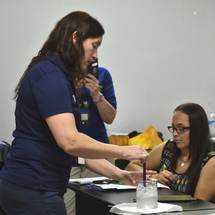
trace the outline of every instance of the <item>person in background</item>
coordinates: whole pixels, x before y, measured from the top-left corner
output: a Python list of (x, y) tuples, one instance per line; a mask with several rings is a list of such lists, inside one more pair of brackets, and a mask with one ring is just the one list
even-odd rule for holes
[[(157, 178), (158, 182), (168, 186), (172, 189), (183, 193), (192, 195), (194, 197), (207, 201), (212, 201), (215, 197), (215, 153), (213, 144), (211, 140), (210, 135), (207, 116), (204, 110), (200, 105), (193, 103), (186, 103), (178, 106), (174, 111), (172, 121), (172, 125), (167, 127), (173, 135), (173, 140), (169, 140), (160, 144), (151, 151), (149, 159), (146, 164), (147, 169), (155, 170), (159, 173), (152, 176), (153, 178)], [(138, 161), (132, 161), (125, 169), (129, 171), (137, 171), (142, 169), (142, 164)]]
[[(82, 123), (80, 127), (79, 131), (89, 136), (98, 141), (105, 143), (109, 143), (108, 137), (104, 123), (108, 124), (112, 123), (116, 115), (116, 100), (114, 88), (112, 78), (110, 72), (106, 69), (102, 67), (99, 67), (98, 81), (92, 74), (88, 74), (81, 89), (80, 104), (82, 118)], [(74, 163), (70, 174), (70, 178), (80, 178), (97, 177), (101, 175), (91, 171), (84, 166), (80, 165)], [(68, 188), (64, 198), (66, 206), (67, 211), (67, 215), (75, 215), (75, 192)], [(114, 162), (110, 160), (112, 163)]]
[[(148, 154), (145, 149), (139, 146), (120, 146), (102, 143), (80, 132), (79, 133), (80, 116), (80, 112), (77, 100), (77, 88), (87, 75), (86, 69), (91, 62), (98, 57), (98, 49), (102, 42), (104, 30), (101, 24), (86, 12), (76, 11), (70, 13), (57, 22), (57, 23), (39, 52), (32, 60), (20, 80), (15, 90), (15, 97), (16, 103), (15, 116), (16, 126), (13, 134), (14, 138), (11, 150), (7, 155), (5, 159), (5, 163), (0, 173), (0, 205), (4, 211), (8, 214), (43, 215), (66, 215), (66, 209), (63, 197), (68, 185), (72, 161), (74, 157), (79, 157), (84, 158), (85, 166), (95, 172), (126, 184), (136, 184), (136, 178), (142, 177), (142, 172), (132, 172), (121, 170), (103, 158), (113, 158), (117, 157), (125, 159), (138, 159), (144, 162), (148, 159)], [(99, 101), (99, 97), (94, 100)]]

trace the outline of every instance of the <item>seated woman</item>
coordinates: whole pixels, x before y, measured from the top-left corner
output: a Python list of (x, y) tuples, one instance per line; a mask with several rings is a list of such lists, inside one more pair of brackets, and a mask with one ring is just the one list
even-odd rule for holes
[[(158, 182), (168, 186), (172, 189), (183, 193), (192, 195), (194, 197), (207, 201), (212, 201), (215, 197), (215, 151), (213, 151), (213, 144), (210, 138), (210, 135), (207, 116), (204, 110), (200, 105), (193, 103), (186, 103), (178, 106), (173, 113), (172, 122), (172, 126), (168, 126), (169, 131), (173, 134), (173, 140), (169, 140), (160, 144), (151, 151), (149, 158), (146, 164), (147, 169), (155, 170), (159, 173), (150, 177), (157, 178)], [(140, 162), (135, 160), (130, 162), (126, 168), (126, 170), (142, 170), (142, 165)]]

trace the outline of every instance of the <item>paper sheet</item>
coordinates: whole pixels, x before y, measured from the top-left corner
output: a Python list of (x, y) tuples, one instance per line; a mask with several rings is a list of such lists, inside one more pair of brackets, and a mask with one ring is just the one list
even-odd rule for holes
[(129, 189), (136, 190), (136, 186), (127, 185), (113, 184), (99, 184), (93, 183), (89, 186), (91, 186), (91, 188), (95, 188), (94, 187), (99, 189), (102, 190), (115, 190), (113, 189), (120, 190), (127, 190)]
[(92, 181), (101, 180), (109, 179), (106, 177), (90, 177), (88, 178), (83, 178), (69, 179), (69, 183), (73, 183), (84, 184), (89, 184), (94, 182)]
[(136, 207), (136, 203), (124, 203), (113, 206), (110, 210), (110, 212), (118, 214), (129, 215), (134, 215), (149, 214), (165, 212), (182, 211), (183, 211), (182, 207), (177, 205), (165, 203), (159, 203), (158, 201), (158, 207), (154, 209), (139, 209)]

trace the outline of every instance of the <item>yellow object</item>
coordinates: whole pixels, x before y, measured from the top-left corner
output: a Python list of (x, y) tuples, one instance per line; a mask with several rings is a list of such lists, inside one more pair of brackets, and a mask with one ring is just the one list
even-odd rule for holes
[(130, 140), (128, 136), (126, 135), (114, 135), (107, 137), (109, 138), (109, 142), (112, 144), (122, 146), (128, 146), (130, 142)]
[(152, 126), (150, 126), (146, 129), (140, 134), (130, 139), (130, 145), (139, 145), (148, 150), (150, 150), (154, 148), (159, 144), (162, 142), (161, 138), (159, 137), (157, 132), (155, 128)]
[[(130, 138), (126, 135), (113, 135), (108, 137), (109, 139), (110, 144), (118, 145), (120, 146), (139, 145), (149, 151), (154, 148), (159, 144), (162, 142), (162, 141), (158, 134), (156, 130), (153, 126), (150, 126), (146, 129), (140, 134), (132, 138)], [(116, 160), (121, 158), (115, 158)]]

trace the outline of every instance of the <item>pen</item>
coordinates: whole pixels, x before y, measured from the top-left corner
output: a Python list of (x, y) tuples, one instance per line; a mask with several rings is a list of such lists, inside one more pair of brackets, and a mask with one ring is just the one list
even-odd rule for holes
[(146, 186), (146, 163), (144, 163), (143, 166), (143, 184), (145, 188)]

